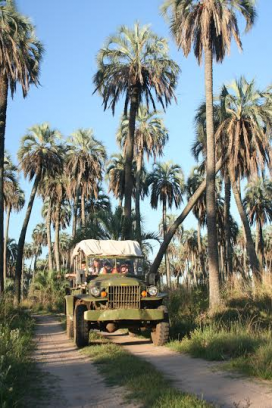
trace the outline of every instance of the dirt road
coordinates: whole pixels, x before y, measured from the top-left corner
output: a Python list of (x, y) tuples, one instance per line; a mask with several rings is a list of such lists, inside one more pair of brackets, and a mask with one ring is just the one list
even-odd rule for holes
[(114, 333), (106, 336), (112, 341), (121, 345), (129, 352), (152, 363), (159, 371), (172, 380), (176, 388), (198, 396), (209, 402), (213, 402), (217, 406), (221, 408), (272, 408), (272, 382), (269, 382), (246, 379), (236, 374), (227, 373), (219, 370), (219, 364), (212, 363), (199, 359), (193, 359), (188, 356), (177, 353), (170, 350), (165, 347), (154, 347), (147, 339), (133, 338), (127, 335)]
[[(88, 408), (116, 408), (122, 406), (126, 408), (136, 408), (136, 405), (130, 404), (123, 399), (124, 389), (117, 387), (107, 387), (104, 380), (98, 372), (95, 366), (82, 354), (76, 349), (72, 341), (67, 339), (66, 334), (58, 320), (51, 316), (36, 316), (37, 329), (36, 334), (37, 347), (35, 357), (43, 371), (47, 373), (44, 384), (51, 396), (50, 401), (42, 401), (34, 408), (57, 408), (70, 407), (77, 408), (81, 407)], [(155, 347), (146, 339), (135, 338), (124, 334), (114, 334), (106, 336), (112, 341), (119, 344), (131, 353), (150, 362), (167, 377), (171, 379), (176, 388), (198, 396), (210, 402), (221, 408), (272, 408), (272, 383), (246, 379), (240, 376), (219, 371), (218, 365), (198, 359), (193, 359), (187, 356), (176, 353), (164, 347)]]
[(107, 387), (104, 380), (90, 360), (78, 351), (71, 340), (68, 340), (59, 321), (55, 318), (51, 316), (35, 316), (37, 329), (35, 338), (37, 346), (34, 356), (43, 372), (47, 372), (42, 384), (47, 388), (46, 394), (50, 395), (50, 400), (40, 401), (36, 408), (60, 408), (64, 407), (83, 408), (118, 408), (121, 406), (132, 408), (136, 408), (136, 405), (125, 403), (123, 398), (124, 390), (118, 387)]

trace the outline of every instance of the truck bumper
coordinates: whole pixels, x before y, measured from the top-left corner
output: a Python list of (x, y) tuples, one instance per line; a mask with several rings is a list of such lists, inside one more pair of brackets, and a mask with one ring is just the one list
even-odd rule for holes
[(113, 321), (128, 320), (151, 321), (164, 320), (164, 314), (163, 310), (155, 309), (134, 309), (136, 310), (128, 309), (130, 310), (124, 309), (116, 309), (112, 310), (90, 310), (84, 312), (84, 320), (91, 321)]

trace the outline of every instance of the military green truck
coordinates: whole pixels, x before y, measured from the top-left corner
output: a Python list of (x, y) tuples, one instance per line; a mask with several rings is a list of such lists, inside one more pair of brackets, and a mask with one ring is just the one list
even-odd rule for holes
[[(148, 329), (151, 334), (151, 338), (155, 346), (162, 346), (167, 342), (169, 335), (169, 323), (167, 310), (163, 303), (166, 294), (159, 292), (155, 284), (155, 279), (145, 269), (144, 258), (138, 242), (134, 241), (92, 240), (84, 240), (77, 244), (73, 252), (73, 259), (75, 276), (80, 277), (65, 298), (67, 329), (68, 338), (74, 338), (74, 342), (80, 348), (89, 344), (89, 330), (98, 330), (111, 333), (122, 328), (127, 328), (132, 336), (144, 329)], [(86, 271), (79, 270), (83, 259), (86, 263)], [(101, 270), (95, 271), (94, 265), (100, 264)]]

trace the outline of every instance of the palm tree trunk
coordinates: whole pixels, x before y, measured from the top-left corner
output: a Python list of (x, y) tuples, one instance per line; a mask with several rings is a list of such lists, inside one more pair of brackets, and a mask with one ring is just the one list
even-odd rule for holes
[(232, 254), (232, 250), (230, 238), (230, 207), (231, 191), (231, 187), (229, 175), (230, 174), (226, 173), (224, 178), (225, 190), (224, 212), (224, 223), (225, 245), (225, 269), (227, 277), (228, 277), (233, 274)]
[(33, 267), (33, 278), (35, 276), (36, 270), (36, 266), (38, 255), (39, 254), (35, 253)]
[(141, 149), (138, 153), (137, 160), (136, 181), (135, 205), (136, 223), (136, 237), (137, 241), (141, 244), (141, 226), (140, 205), (140, 201), (141, 181), (142, 166), (143, 158), (143, 153)]
[(82, 189), (81, 196), (81, 223), (82, 227), (85, 227), (86, 223), (85, 210), (85, 195), (83, 191), (83, 187)]
[[(206, 188), (206, 180), (204, 180), (197, 189), (191, 197), (180, 215), (176, 219), (173, 224), (169, 227), (166, 235), (152, 264), (150, 268), (150, 273), (156, 274), (161, 262), (170, 242), (179, 226), (180, 226), (192, 209), (205, 190)], [(216, 174), (220, 170), (228, 158), (228, 155), (225, 155), (224, 159), (221, 158), (216, 165)]]
[(242, 201), (240, 191), (235, 178), (234, 169), (229, 166), (229, 172), (231, 183), (232, 188), (234, 195), (239, 214), (243, 225), (244, 231), (246, 238), (246, 244), (247, 252), (252, 270), (253, 276), (259, 280), (261, 279), (261, 271), (260, 267), (256, 253), (249, 224), (244, 207)]
[[(167, 251), (166, 249), (165, 256), (165, 266), (166, 270), (167, 286), (169, 288), (171, 287), (171, 283), (170, 268), (169, 260)], [(163, 202), (163, 237), (165, 240), (166, 230), (166, 200), (164, 197)]]
[(21, 283), (22, 267), (23, 253), (26, 233), (31, 213), (35, 197), (41, 177), (39, 172), (36, 176), (32, 189), (30, 196), (29, 201), (26, 212), (26, 215), (23, 224), (18, 243), (18, 248), (16, 264), (15, 277), (15, 301), (18, 305), (20, 303), (21, 295)]
[(262, 225), (260, 219), (259, 222), (259, 261), (261, 266), (263, 267), (264, 263), (264, 247), (263, 230)]
[(56, 213), (55, 232), (55, 243), (54, 247), (55, 251), (55, 256), (56, 268), (57, 272), (60, 272), (60, 259), (59, 242), (59, 238), (60, 220), (60, 213), (61, 203), (61, 199), (59, 199), (56, 204)]
[(51, 231), (51, 220), (52, 208), (52, 204), (51, 199), (49, 199), (49, 203), (46, 221), (47, 235), (48, 254), (48, 266), (50, 271), (54, 270), (53, 269), (52, 250)]
[(72, 234), (72, 238), (75, 238), (77, 226), (77, 212), (78, 208), (79, 194), (79, 187), (77, 184), (75, 195), (74, 205), (73, 218)]
[(209, 269), (209, 305), (211, 310), (215, 308), (220, 303), (219, 280), (219, 268), (217, 242), (216, 213), (215, 182), (215, 144), (213, 118), (213, 78), (212, 55), (212, 50), (209, 43), (205, 48), (205, 82), (206, 104), (206, 116), (207, 138), (207, 160), (206, 158), (207, 167), (206, 182), (207, 180), (206, 193), (207, 223), (208, 251)]
[(260, 226), (258, 222), (256, 224), (256, 230), (255, 245), (255, 250), (258, 257), (259, 248), (260, 240)]
[(7, 208), (6, 225), (4, 243), (4, 253), (3, 251), (4, 262), (3, 266), (4, 268), (3, 272), (4, 286), (5, 288), (5, 284), (7, 276), (7, 247), (8, 237), (9, 225), (11, 209), (11, 205), (9, 204), (8, 203)]
[(201, 225), (199, 219), (198, 221), (198, 228), (197, 232), (198, 246), (198, 250), (200, 261), (201, 272), (205, 277), (205, 265), (204, 260), (202, 247), (201, 232)]
[(134, 144), (134, 138), (136, 117), (139, 105), (139, 100), (138, 89), (137, 85), (133, 87), (131, 93), (131, 98), (129, 120), (129, 132), (126, 145), (125, 152), (125, 190), (124, 215), (123, 234), (123, 239), (130, 239), (132, 231), (131, 218), (131, 200), (133, 187), (132, 166), (133, 162)]
[(4, 289), (4, 273), (3, 269), (4, 259), (3, 260), (4, 254), (4, 196), (3, 192), (4, 176), (4, 165), (5, 143), (5, 138), (6, 116), (7, 107), (8, 89), (8, 80), (6, 74), (1, 73), (0, 78), (0, 295)]

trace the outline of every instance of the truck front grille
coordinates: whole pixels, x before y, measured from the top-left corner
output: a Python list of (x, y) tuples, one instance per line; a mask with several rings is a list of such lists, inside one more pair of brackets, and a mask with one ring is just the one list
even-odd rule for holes
[(108, 291), (108, 307), (111, 309), (130, 309), (128, 308), (136, 309), (140, 309), (140, 286), (109, 286)]

